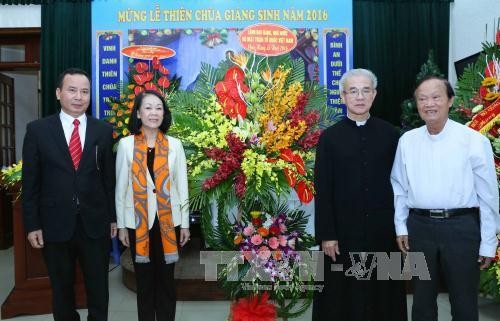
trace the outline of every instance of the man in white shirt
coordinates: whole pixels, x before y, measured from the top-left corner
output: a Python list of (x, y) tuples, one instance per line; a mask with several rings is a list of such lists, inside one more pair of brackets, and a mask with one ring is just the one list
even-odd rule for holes
[(426, 125), (408, 132), (400, 138), (391, 175), (395, 199), (395, 223), (398, 245), (401, 251), (423, 252), (425, 257), (431, 280), (421, 280), (414, 276), (413, 285), (414, 294), (412, 312), (412, 321), (437, 321), (437, 298), (439, 270), (443, 272), (449, 293), (453, 321), (478, 321), (477, 293), (480, 269), (487, 268), (495, 256), (497, 244), (496, 231), (496, 222), (499, 206), (499, 195), (492, 148), (487, 138), (479, 133), (448, 118), (448, 112), (454, 100), (454, 92), (447, 80), (433, 76), (424, 79), (418, 84), (414, 93), (420, 117), (424, 120)]

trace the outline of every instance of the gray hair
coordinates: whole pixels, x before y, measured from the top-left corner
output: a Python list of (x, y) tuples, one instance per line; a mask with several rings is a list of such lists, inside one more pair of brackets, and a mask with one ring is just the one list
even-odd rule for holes
[(376, 89), (378, 83), (377, 78), (373, 72), (367, 69), (357, 68), (359, 69), (352, 69), (343, 74), (339, 82), (339, 88), (340, 92), (343, 92), (346, 83), (349, 78), (355, 76), (364, 76), (371, 80), (372, 85), (373, 89)]

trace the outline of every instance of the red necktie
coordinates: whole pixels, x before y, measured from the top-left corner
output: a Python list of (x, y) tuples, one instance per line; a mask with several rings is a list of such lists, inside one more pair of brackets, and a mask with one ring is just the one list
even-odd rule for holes
[(79, 133), (78, 127), (80, 123), (81, 122), (77, 119), (73, 120), (74, 127), (70, 140), (69, 145), (69, 149), (70, 153), (74, 166), (75, 170), (77, 170), (81, 159), (82, 153), (82, 148)]

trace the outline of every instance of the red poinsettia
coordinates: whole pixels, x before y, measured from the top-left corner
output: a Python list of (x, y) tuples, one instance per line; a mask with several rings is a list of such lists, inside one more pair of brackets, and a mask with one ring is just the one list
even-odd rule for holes
[(239, 116), (244, 119), (246, 116), (246, 104), (242, 98), (240, 93), (245, 93), (249, 91), (248, 87), (244, 82), (244, 73), (238, 66), (233, 66), (226, 72), (224, 80), (217, 83), (214, 88), (216, 94), (223, 108), (223, 113), (234, 119)]
[(239, 299), (237, 303), (232, 304), (231, 308), (232, 318), (233, 321), (275, 321), (277, 314), (275, 305), (269, 302), (269, 295), (266, 291), (260, 296), (258, 295)]

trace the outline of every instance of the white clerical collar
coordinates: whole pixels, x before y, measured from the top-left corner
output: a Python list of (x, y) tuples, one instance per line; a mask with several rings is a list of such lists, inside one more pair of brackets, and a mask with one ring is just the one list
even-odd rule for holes
[(366, 119), (362, 121), (358, 121), (351, 118), (349, 114), (347, 114), (347, 116), (351, 121), (355, 122), (358, 127), (363, 126), (368, 122), (366, 121), (370, 118), (370, 114), (369, 113), (367, 118), (368, 119)]

